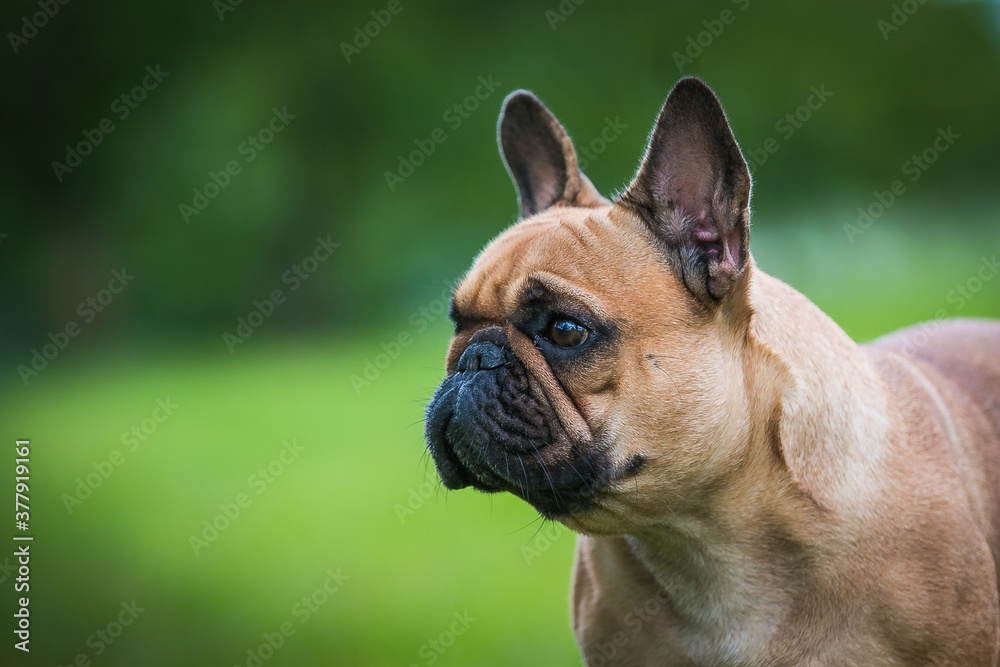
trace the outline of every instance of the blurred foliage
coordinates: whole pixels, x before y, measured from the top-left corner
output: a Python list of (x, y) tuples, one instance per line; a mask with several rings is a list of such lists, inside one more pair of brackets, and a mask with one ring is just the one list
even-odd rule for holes
[[(32, 599), (38, 652), (17, 664), (68, 664), (83, 651), (98, 665), (239, 664), (289, 617), (297, 631), (266, 664), (432, 664), (425, 647), (466, 610), (478, 621), (435, 664), (578, 664), (568, 625), (567, 595), (573, 538), (512, 497), (440, 490), (422, 442), (422, 406), (439, 380), (448, 334), (441, 293), (485, 242), (515, 218), (516, 198), (495, 147), (495, 121), (504, 94), (519, 87), (535, 90), (589, 154), (586, 173), (606, 195), (628, 184), (664, 96), (681, 74), (698, 74), (717, 90), (747, 155), (776, 147), (754, 166), (753, 251), (759, 265), (807, 294), (858, 341), (937, 315), (1000, 316), (1000, 279), (975, 280), (982, 263), (1000, 252), (1000, 11), (996, 2), (671, 2), (432, 3), (424, 2), (257, 3), (202, 0), (176, 3), (69, 2), (3, 61), (0, 149), (0, 418), (5, 438), (32, 437), (35, 546)], [(206, 549), (195, 556), (188, 540), (294, 437), (307, 449)], [(61, 498), (124, 445), (121, 437), (167, 396), (181, 406), (70, 514)], [(16, 370), (72, 321), (82, 326), (78, 337), (25, 386)], [(99, 657), (87, 640), (133, 598), (147, 610)], [(299, 624), (292, 605), (321, 586), (329, 567), (350, 577), (308, 622)], [(222, 338), (279, 288), (286, 299), (230, 354)], [(107, 118), (115, 127), (60, 183), (52, 167)], [(903, 169), (948, 127), (961, 136), (915, 182)], [(385, 176), (438, 129), (448, 138), (391, 190)], [(859, 236), (845, 231), (899, 179), (908, 189)], [(123, 268), (136, 277), (89, 321), (79, 311)], [(19, 0), (0, 6), (0, 27), (18, 33), (40, 0)], [(342, 47), (391, 6), (402, 9), (348, 61)], [(168, 73), (133, 109), (119, 99), (150, 76), (146, 67)], [(203, 211), (185, 221), (180, 209), (215, 180), (220, 186)], [(481, 78), (499, 85), (467, 113), (453, 110), (481, 87)], [(0, 554), (0, 610), (10, 619), (9, 570)], [(834, 93), (818, 108), (799, 112), (816, 88)], [(289, 123), (263, 145), (276, 108)], [(393, 358), (355, 385), (388, 348)], [(597, 142), (610, 121), (621, 129), (610, 142)], [(317, 238), (338, 246), (320, 262)], [(898, 31), (881, 32), (902, 6)], [(679, 72), (676, 55), (690, 49), (691, 60)], [(2, 458), (0, 472), (10, 480), (13, 459)], [(414, 515), (399, 514), (416, 492)], [(809, 114), (797, 127), (786, 115)], [(402, 333), (413, 343), (395, 350)]]
[[(104, 1), (64, 7), (3, 63), (1, 202), (3, 210), (0, 280), (17, 288), (0, 291), (0, 344), (28, 346), (72, 317), (77, 304), (103, 286), (111, 269), (126, 265), (138, 279), (92, 329), (124, 335), (185, 332), (216, 336), (280, 283), (280, 276), (309, 252), (319, 234), (342, 246), (267, 327), (276, 330), (316, 326), (356, 329), (359, 322), (390, 320), (403, 304), (418, 302), (442, 280), (460, 274), (473, 252), (514, 217), (516, 199), (496, 151), (493, 127), (504, 94), (521, 86), (540, 94), (582, 146), (598, 137), (608, 117), (628, 126), (588, 167), (591, 178), (607, 194), (627, 184), (661, 100), (680, 74), (675, 58), (697, 40), (708, 43), (682, 73), (703, 76), (720, 94), (745, 151), (756, 149), (775, 136), (781, 149), (755, 171), (755, 222), (762, 226), (794, 206), (807, 212), (835, 202), (840, 223), (898, 175), (904, 161), (930, 144), (938, 128), (952, 126), (962, 137), (907, 200), (949, 198), (957, 209), (972, 197), (995, 207), (1000, 166), (1000, 64), (997, 5), (983, 2), (928, 2), (885, 40), (877, 22), (891, 18), (892, 5), (855, 0), (833, 4), (783, 2), (633, 3), (402, 3), (400, 12), (348, 62), (343, 49), (386, 3), (242, 3), (219, 17), (218, 4), (205, 0), (151, 5)], [(237, 147), (270, 120), (274, 107), (297, 117), (187, 225), (178, 209), (231, 160), (242, 160)], [(60, 184), (51, 165), (108, 116), (116, 127)], [(440, 126), (448, 138), (393, 192), (383, 175)], [(807, 101), (811, 86), (824, 86), (834, 94), (790, 139), (775, 131), (775, 123)], [(141, 82), (149, 65), (170, 73), (123, 121), (111, 110), (115, 99)], [(500, 87), (454, 130), (443, 115), (475, 91), (480, 76), (493, 78)], [(0, 8), (0, 24), (13, 31), (38, 5), (15, 1)], [(728, 26), (717, 21), (726, 9), (736, 17)]]

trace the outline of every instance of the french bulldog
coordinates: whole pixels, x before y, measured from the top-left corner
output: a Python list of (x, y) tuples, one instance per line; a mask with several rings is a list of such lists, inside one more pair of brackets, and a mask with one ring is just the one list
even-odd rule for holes
[(806, 297), (758, 268), (749, 250), (750, 174), (719, 100), (698, 78), (684, 78), (673, 87), (656, 121), (636, 177), (612, 202), (602, 196), (580, 171), (572, 142), (553, 114), (530, 92), (514, 91), (504, 102), (498, 133), (503, 158), (517, 189), (521, 219), (485, 247), (454, 292), (451, 313), (456, 329), (446, 356), (446, 375), (426, 411), (426, 440), (444, 487), (513, 493), (578, 533), (571, 592), (572, 627), (586, 665), (749, 666), (996, 666), (1000, 652), (997, 565), (1000, 554), (1000, 322), (959, 320), (916, 326), (859, 346)]

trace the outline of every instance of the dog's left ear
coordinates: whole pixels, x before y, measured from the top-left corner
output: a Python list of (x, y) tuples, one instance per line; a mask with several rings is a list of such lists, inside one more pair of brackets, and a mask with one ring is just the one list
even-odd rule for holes
[(528, 217), (555, 205), (593, 207), (606, 206), (611, 203), (603, 197), (579, 169), (576, 154), (570, 138), (560, 123), (538, 98), (528, 91), (520, 90), (512, 93), (505, 99), (498, 124), (498, 140), (504, 161), (517, 189), (521, 218)]
[(718, 98), (709, 87), (697, 78), (689, 77), (680, 80), (670, 92), (658, 118), (636, 177), (615, 203), (638, 214), (662, 242), (680, 279), (692, 294), (708, 306), (717, 303), (725, 297), (748, 263), (750, 174)]

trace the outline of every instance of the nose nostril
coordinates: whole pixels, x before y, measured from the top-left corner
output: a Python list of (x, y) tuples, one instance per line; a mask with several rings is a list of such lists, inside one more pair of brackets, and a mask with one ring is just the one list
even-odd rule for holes
[(457, 368), (460, 372), (470, 371), (489, 370), (503, 366), (507, 360), (507, 352), (502, 348), (491, 343), (474, 343), (465, 350), (458, 361)]
[(497, 346), (487, 345), (480, 355), (479, 365), (481, 370), (487, 370), (497, 368), (505, 364), (505, 355), (503, 350)]

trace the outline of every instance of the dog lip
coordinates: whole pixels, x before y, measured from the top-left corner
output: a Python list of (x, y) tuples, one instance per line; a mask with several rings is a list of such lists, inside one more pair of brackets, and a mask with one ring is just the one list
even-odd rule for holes
[(569, 517), (598, 505), (601, 494), (610, 484), (610, 477), (605, 470), (593, 477), (580, 477), (571, 485), (557, 487), (525, 489), (521, 488), (507, 489), (512, 493), (531, 505), (546, 518), (553, 519)]
[[(598, 492), (602, 485), (593, 480), (581, 479), (572, 485), (544, 488), (529, 488), (519, 482), (513, 471), (518, 469), (512, 465), (511, 470), (512, 474), (508, 477), (490, 466), (466, 465), (461, 454), (456, 453), (455, 456), (471, 479), (470, 485), (478, 490), (486, 492), (508, 492), (529, 503), (546, 516), (562, 516), (572, 513), (572, 509), (576, 508), (590, 501)], [(508, 457), (519, 459), (531, 460), (530, 452), (518, 452), (505, 450)]]
[(440, 455), (448, 466), (438, 466), (441, 479), (445, 487), (451, 490), (457, 490), (474, 484), (475, 476), (461, 462), (452, 447), (448, 444), (446, 435), (448, 427), (455, 417), (455, 412), (450, 412), (445, 419), (440, 430), (440, 440), (443, 446), (439, 447)]
[(597, 489), (583, 488), (578, 490), (564, 489), (551, 490), (511, 491), (526, 502), (530, 504), (547, 519), (555, 519), (567, 517), (577, 514), (593, 506), (598, 496)]
[(535, 453), (550, 446), (549, 442), (532, 443), (527, 447), (518, 449), (512, 448), (502, 441), (498, 443), (503, 450), (507, 454), (515, 456), (522, 456)]
[(618, 474), (613, 477), (615, 481), (627, 479), (636, 476), (646, 467), (649, 462), (648, 458), (642, 454), (632, 454), (627, 460), (622, 470)]
[[(509, 478), (493, 467), (469, 460), (468, 452), (454, 449), (445, 435), (443, 453), (449, 465), (448, 476), (442, 475), (442, 480), (448, 489), (457, 489), (469, 486), (485, 493), (508, 492), (533, 506), (540, 514), (549, 519), (563, 518), (575, 515), (588, 508), (593, 506), (603, 488), (608, 485), (610, 474), (601, 474), (596, 479), (581, 478), (572, 485), (546, 488), (527, 488), (518, 481), (513, 460)], [(504, 447), (505, 456), (529, 461), (533, 459), (532, 451), (512, 451)], [(453, 415), (449, 415), (441, 432), (445, 433)], [(546, 448), (548, 443), (543, 443), (538, 449)], [(460, 486), (455, 484), (455, 480), (461, 480)]]
[(470, 486), (480, 491), (491, 492), (514, 491), (508, 486), (510, 482), (498, 474), (467, 461), (461, 450), (456, 448), (447, 435), (449, 427), (456, 417), (456, 413), (452, 410), (444, 420), (439, 432), (441, 453), (449, 465), (449, 472), (460, 482), (455, 486), (452, 479), (445, 479), (445, 475), (441, 475), (445, 486), (451, 490), (455, 490)]

